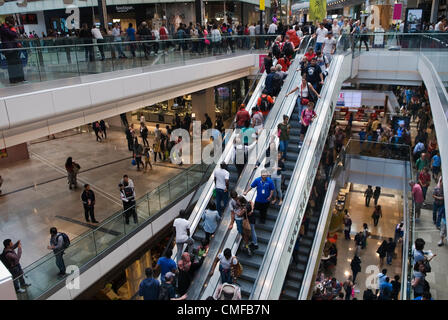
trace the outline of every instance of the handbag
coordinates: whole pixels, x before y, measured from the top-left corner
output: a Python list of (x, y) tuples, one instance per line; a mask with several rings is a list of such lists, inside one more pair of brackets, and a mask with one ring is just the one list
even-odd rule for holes
[[(243, 267), (239, 261), (238, 262), (236, 265), (232, 265), (232, 275), (235, 279), (241, 276), (241, 275), (243, 271)], [(235, 255), (233, 258), (234, 259), (236, 259)]]
[[(300, 97), (300, 102), (302, 106), (304, 105), (308, 105), (309, 101), (310, 100), (306, 98), (302, 98), (302, 92), (303, 90), (301, 85), (301, 91), (300, 95), (301, 99)], [(309, 88), (308, 89), (308, 91), (310, 91)], [(306, 85), (308, 86), (308, 84)], [(309, 93), (310, 95), (310, 92)]]
[(137, 164), (135, 159), (132, 159), (131, 163), (133, 167), (134, 166)]
[(251, 228), (250, 223), (247, 216), (247, 211), (245, 214), (245, 218), (243, 220), (243, 238), (245, 239), (249, 239), (251, 235)]

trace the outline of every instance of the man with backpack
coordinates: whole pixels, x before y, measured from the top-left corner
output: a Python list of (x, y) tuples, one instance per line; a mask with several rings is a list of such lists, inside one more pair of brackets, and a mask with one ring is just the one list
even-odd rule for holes
[(287, 75), (287, 73), (283, 71), (282, 70), (282, 66), (279, 64), (278, 64), (275, 66), (276, 70), (273, 76), (272, 83), (273, 90), (272, 91), (272, 96), (277, 97), (280, 92), (283, 85), (283, 82)]
[(159, 296), (159, 300), (185, 300), (187, 297), (187, 293), (182, 296), (178, 298), (176, 298), (176, 294), (175, 293), (176, 289), (174, 285), (175, 274), (171, 272), (169, 272), (165, 274), (165, 281), (160, 287)]
[(129, 224), (129, 219), (132, 214), (134, 222), (136, 225), (138, 223), (138, 219), (137, 214), (135, 208), (135, 193), (134, 186), (130, 184), (131, 179), (130, 181), (123, 181), (123, 182), (119, 184), (120, 192), (120, 196), (123, 203), (125, 222), (127, 224)]
[(50, 230), (51, 239), (50, 237), (50, 244), (47, 248), (51, 251), (52, 249), (56, 259), (56, 264), (59, 270), (58, 276), (66, 276), (66, 268), (63, 256), (65, 249), (70, 245), (70, 241), (68, 237), (65, 233), (59, 233), (56, 227), (52, 227)]
[[(18, 241), (14, 244), (11, 239), (7, 239), (3, 241), (4, 249), (1, 255), (0, 254), (1, 260), (12, 276), (15, 289), (17, 293), (25, 293), (24, 287), (25, 289), (31, 285), (26, 283), (23, 276), (23, 271), (19, 262), (21, 257), (22, 252), (21, 241)], [(16, 254), (15, 249), (18, 249)]]
[(274, 103), (274, 101), (271, 96), (268, 95), (263, 93), (258, 99), (257, 104), (258, 109), (259, 109), (265, 118), (266, 118)]

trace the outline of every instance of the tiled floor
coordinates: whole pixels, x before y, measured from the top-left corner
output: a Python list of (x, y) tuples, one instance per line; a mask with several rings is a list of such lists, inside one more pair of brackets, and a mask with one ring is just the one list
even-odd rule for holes
[(378, 204), (382, 206), (383, 217), (380, 219), (377, 227), (374, 226), (371, 216), (374, 209), (373, 200), (371, 201), (369, 209), (365, 205), (365, 200), (363, 193), (367, 186), (354, 184), (350, 195), (349, 211), (352, 221), (352, 231), (351, 240), (345, 240), (343, 232), (339, 232), (336, 245), (338, 252), (338, 263), (331, 275), (343, 283), (351, 273), (350, 262), (354, 255), (355, 249), (354, 235), (362, 229), (363, 222), (368, 224), (371, 235), (367, 242), (367, 247), (360, 252), (361, 266), (362, 270), (357, 276), (355, 288), (355, 297), (361, 301), (365, 289), (369, 286), (374, 286), (377, 274), (384, 268), (388, 269), (388, 273), (392, 281), (393, 276), (397, 274), (401, 276), (401, 253), (402, 247), (400, 243), (396, 248), (397, 258), (393, 260), (392, 265), (388, 266), (384, 258), (384, 265), (380, 265), (380, 260), (376, 252), (382, 241), (394, 236), (394, 230), (396, 225), (401, 221), (402, 213), (402, 203), (401, 192), (397, 190), (386, 189), (382, 189), (382, 195), (379, 199)]
[[(84, 212), (80, 198), (83, 184), (89, 182), (96, 195), (95, 217), (100, 222), (122, 208), (117, 186), (123, 174), (128, 174), (135, 182), (137, 199), (152, 190), (170, 178), (182, 172), (189, 166), (180, 167), (167, 162), (155, 165), (153, 170), (146, 173), (136, 171), (136, 167), (131, 165), (131, 154), (128, 150), (124, 133), (109, 130), (107, 140), (101, 143), (96, 142), (93, 133), (71, 133), (57, 134), (58, 139), (29, 144), (30, 159), (21, 161), (11, 165), (0, 167), (0, 171), (4, 181), (0, 198), (0, 228), (1, 240), (10, 238), (14, 241), (20, 239), (23, 245), (22, 266), (27, 266), (48, 252), (46, 248), (49, 237), (49, 227), (55, 226), (69, 235), (72, 239), (88, 230), (89, 226), (84, 225)], [(68, 155), (81, 165), (81, 171), (78, 177), (79, 189), (69, 191), (64, 164)]]

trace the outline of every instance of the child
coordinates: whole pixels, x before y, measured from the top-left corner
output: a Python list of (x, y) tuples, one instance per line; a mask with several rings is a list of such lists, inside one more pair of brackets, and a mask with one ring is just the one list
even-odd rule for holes
[(148, 171), (147, 170), (148, 165), (149, 165), (151, 170), (153, 169), (152, 165), (150, 161), (150, 149), (149, 147), (145, 147), (144, 152), (144, 172)]

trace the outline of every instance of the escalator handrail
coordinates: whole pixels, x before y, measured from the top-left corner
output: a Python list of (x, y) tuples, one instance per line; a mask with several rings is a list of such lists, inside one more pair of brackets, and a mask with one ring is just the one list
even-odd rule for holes
[[(230, 157), (231, 153), (231, 149), (233, 146), (233, 142), (236, 136), (236, 132), (232, 131), (230, 138), (226, 140), (225, 148), (220, 157), (218, 163), (215, 167), (208, 180), (199, 199), (190, 216), (188, 220), (190, 221), (190, 234), (193, 235), (200, 222), (202, 214), (210, 199), (214, 188), (214, 172), (219, 168), (219, 164), (223, 162), (227, 162)], [(264, 88), (264, 80), (266, 77), (266, 72), (264, 72), (259, 80), (260, 86), (252, 96), (246, 106), (246, 109), (251, 115), (252, 111), (252, 105), (258, 98), (256, 93)], [(175, 255), (177, 251), (176, 246), (173, 250), (173, 254)]]
[(318, 261), (322, 253), (323, 248), (322, 243), (326, 236), (326, 229), (330, 220), (328, 218), (333, 201), (333, 196), (336, 189), (336, 181), (341, 171), (340, 163), (344, 165), (344, 157), (345, 148), (342, 148), (341, 152), (336, 159), (328, 185), (327, 191), (319, 217), (319, 220), (315, 232), (316, 236), (313, 241), (310, 252), (310, 256), (308, 260), (298, 297), (298, 300), (306, 300), (308, 299), (311, 286), (315, 277), (315, 269)]
[[(316, 113), (318, 114), (317, 118), (310, 126), (307, 134), (304, 139), (303, 145), (295, 166), (291, 179), (295, 184), (293, 188), (288, 188), (284, 197), (284, 203), (288, 203), (288, 206), (282, 206), (278, 217), (264, 257), (262, 267), (260, 271), (251, 296), (255, 296), (258, 299), (267, 299), (266, 290), (272, 286), (275, 275), (277, 270), (271, 270), (271, 267), (277, 268), (280, 262), (281, 256), (287, 244), (286, 243), (289, 232), (285, 232), (285, 226), (289, 227), (295, 223), (295, 237), (297, 237), (298, 231), (302, 222), (304, 210), (311, 190), (311, 185), (309, 180), (305, 190), (305, 173), (309, 170), (314, 170), (311, 167), (312, 161), (308, 151), (316, 149), (320, 134), (324, 129), (328, 133), (328, 128), (330, 123), (326, 123), (325, 117), (332, 101), (334, 94), (329, 95), (329, 90), (335, 86), (339, 76), (339, 72), (335, 71), (338, 64), (341, 68), (345, 55), (339, 54), (333, 58), (334, 63), (330, 66), (329, 74), (322, 90), (321, 97), (318, 102)], [(293, 220), (295, 213), (299, 208), (299, 201), (305, 192), (306, 199), (302, 199), (301, 209), (301, 216), (295, 221)], [(315, 152), (310, 155), (315, 157)], [(322, 151), (321, 149), (318, 154)]]
[[(265, 125), (265, 129), (268, 128), (272, 129), (277, 127), (277, 124), (283, 121), (282, 117), (285, 112), (285, 108), (290, 108), (291, 103), (295, 106), (296, 99), (295, 97), (285, 98), (286, 93), (290, 91), (292, 87), (296, 86), (294, 82), (300, 74), (300, 73), (296, 71), (298, 66), (300, 64), (299, 53), (296, 56), (294, 63), (288, 68), (294, 72), (289, 74), (278, 97), (276, 99), (276, 103), (270, 113), (271, 114), (275, 114), (275, 118), (270, 118)], [(258, 162), (263, 163), (254, 171), (252, 166), (247, 164), (242, 174), (244, 183), (242, 182), (245, 187), (250, 183), (252, 179), (256, 174), (260, 175), (261, 171), (264, 166), (265, 151), (269, 146), (270, 138), (265, 135), (262, 143), (258, 142), (257, 155)], [(237, 232), (233, 229), (228, 231), (221, 244), (221, 248), (231, 246), (226, 243), (233, 242), (232, 249), (237, 248), (241, 239), (234, 233)], [(245, 197), (249, 200), (253, 200), (255, 196), (255, 190), (253, 190)], [(313, 39), (311, 37), (307, 43), (306, 49), (309, 47)], [(233, 230), (234, 237), (229, 241), (229, 235)], [(209, 287), (210, 283), (206, 286)], [(264, 145), (261, 148), (260, 145)]]

